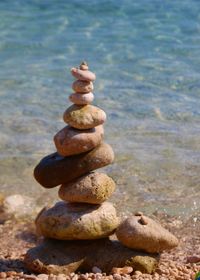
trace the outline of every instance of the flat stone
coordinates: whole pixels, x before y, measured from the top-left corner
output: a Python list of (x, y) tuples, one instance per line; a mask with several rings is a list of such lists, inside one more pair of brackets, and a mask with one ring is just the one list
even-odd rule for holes
[(51, 154), (43, 158), (35, 168), (34, 171), (34, 177), (42, 186), (46, 188), (50, 188), (55, 187), (62, 184), (67, 183), (74, 179), (79, 177), (93, 170), (103, 167), (112, 163), (114, 159), (114, 154), (111, 146), (105, 143), (99, 144), (99, 146), (92, 150), (81, 154), (67, 157), (63, 157), (56, 153)]
[(92, 82), (86, 81), (85, 81), (78, 80), (74, 81), (72, 85), (72, 89), (77, 93), (84, 94), (84, 93), (88, 93), (93, 91), (94, 87)]
[(116, 232), (117, 237), (122, 244), (128, 247), (133, 249), (140, 250), (152, 253), (156, 253), (161, 252), (164, 250), (172, 249), (178, 245), (178, 240), (174, 235), (164, 228), (158, 223), (148, 217), (141, 215), (143, 216), (132, 216), (126, 219), (121, 223)]
[[(24, 260), (25, 264), (28, 269), (37, 273), (56, 274), (64, 274), (68, 275), (76, 271), (80, 271), (91, 272), (93, 267), (98, 267), (103, 272), (109, 274), (111, 273), (113, 267), (122, 267), (127, 266), (127, 263), (133, 263), (132, 259), (137, 256), (142, 257), (151, 256), (155, 260), (154, 269), (157, 263), (158, 255), (149, 255), (126, 248), (120, 242), (106, 239), (92, 240), (70, 241), (62, 241), (50, 239), (46, 239), (39, 245), (34, 248), (28, 250)], [(137, 261), (137, 269), (133, 266), (133, 271), (144, 269), (144, 260), (143, 265), (139, 266)]]
[(92, 105), (86, 105), (80, 106), (76, 105), (72, 105), (64, 112), (63, 119), (66, 123), (75, 128), (80, 129), (86, 129), (93, 128), (104, 123), (106, 119), (106, 115), (104, 111), (97, 107)]
[(80, 130), (67, 126), (65, 127), (57, 133), (54, 137), (54, 142), (58, 152), (61, 156), (67, 156), (74, 155), (86, 152), (96, 147), (102, 142), (104, 133), (104, 130), (102, 125), (93, 128), (85, 130)]
[(77, 105), (87, 105), (92, 103), (94, 99), (94, 94), (91, 92), (83, 94), (78, 93), (74, 93), (69, 96), (69, 100), (73, 103)]
[(50, 208), (41, 212), (41, 213), (36, 220), (36, 224), (37, 232), (45, 237), (52, 238), (60, 240), (87, 240), (103, 238), (108, 236), (112, 234), (119, 224), (119, 220), (117, 216), (116, 211), (113, 205), (109, 202), (105, 202), (100, 205), (94, 205), (83, 203), (69, 203), (62, 201), (60, 201)]
[(71, 202), (79, 202), (95, 204), (99, 204), (105, 201), (111, 196), (115, 189), (115, 183), (112, 178), (103, 173), (92, 172), (72, 181), (67, 184), (64, 184), (60, 187), (59, 192), (59, 197), (63, 200)]
[(92, 72), (88, 70), (82, 70), (78, 68), (72, 68), (71, 71), (71, 73), (76, 79), (84, 81), (94, 81), (96, 79), (96, 75)]

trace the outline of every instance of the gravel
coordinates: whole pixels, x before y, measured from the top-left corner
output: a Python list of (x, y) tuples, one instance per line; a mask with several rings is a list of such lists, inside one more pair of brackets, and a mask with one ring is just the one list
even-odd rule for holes
[[(164, 215), (160, 215), (157, 217), (159, 221), (179, 238), (180, 244), (177, 248), (170, 251), (166, 251), (161, 254), (159, 265), (155, 272), (151, 275), (142, 273), (138, 271), (133, 272), (130, 268), (125, 270), (121, 269), (113, 269), (113, 275), (107, 275), (101, 271), (98, 267), (93, 267), (93, 272), (84, 274), (78, 273), (72, 273), (68, 276), (62, 274), (56, 275), (52, 275), (41, 274), (37, 275), (32, 273), (25, 268), (23, 262), (24, 255), (28, 249), (34, 246), (38, 240), (37, 236), (35, 234), (34, 223), (30, 220), (17, 220), (13, 218), (9, 218), (1, 217), (0, 213), (0, 234), (1, 238), (0, 243), (0, 279), (37, 280), (101, 280), (99, 279), (122, 280), (128, 279), (137, 280), (185, 280), (189, 279), (193, 280), (196, 273), (200, 271), (200, 234), (200, 218), (191, 219), (183, 223), (175, 217), (168, 217)], [(123, 271), (130, 274), (123, 274)]]

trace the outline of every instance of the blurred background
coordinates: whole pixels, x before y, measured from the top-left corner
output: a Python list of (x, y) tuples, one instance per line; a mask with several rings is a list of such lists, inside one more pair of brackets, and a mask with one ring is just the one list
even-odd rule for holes
[(0, 113), (0, 192), (4, 195), (21, 194), (33, 197), (38, 205), (43, 205), (47, 202), (57, 200), (57, 189), (45, 190), (35, 181), (32, 175), (34, 167), (42, 157), (55, 151), (53, 136), (65, 125), (62, 119), (63, 112), (70, 104), (67, 97), (72, 91), (71, 86), (73, 79), (70, 73), (70, 68), (79, 65), (82, 60), (86, 60), (97, 76), (95, 83), (95, 104), (105, 110), (107, 117), (105, 129), (105, 140), (113, 147), (116, 157), (115, 163), (105, 168), (106, 172), (116, 180), (117, 189), (111, 200), (116, 204), (119, 210), (126, 212), (140, 210), (150, 213), (157, 211), (163, 211), (169, 214), (188, 218), (199, 213), (200, 181), (200, 30), (200, 6), (198, 0), (181, 0), (167, 1), (155, 0), (125, 1), (113, 0), (104, 1), (92, 0), (85, 1), (79, 0), (68, 1), (62, 0), (1, 0), (0, 5)]

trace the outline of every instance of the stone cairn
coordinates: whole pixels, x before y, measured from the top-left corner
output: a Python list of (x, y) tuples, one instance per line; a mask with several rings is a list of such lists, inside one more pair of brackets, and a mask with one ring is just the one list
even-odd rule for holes
[[(129, 272), (137, 270), (151, 274), (158, 259), (158, 253), (163, 250), (173, 248), (178, 242), (174, 236), (154, 221), (140, 213), (128, 218), (120, 224), (114, 206), (107, 200), (115, 190), (115, 183), (107, 174), (93, 171), (112, 163), (114, 159), (113, 149), (103, 141), (104, 130), (103, 125), (106, 119), (106, 112), (91, 104), (94, 98), (93, 92), (93, 82), (96, 78), (95, 74), (90, 71), (86, 62), (82, 62), (79, 68), (72, 68), (71, 73), (76, 79), (72, 85), (74, 92), (68, 98), (74, 104), (65, 111), (63, 116), (64, 122), (68, 124), (54, 136), (54, 140), (57, 152), (44, 157), (34, 170), (35, 179), (45, 188), (60, 186), (58, 193), (62, 200), (52, 207), (43, 209), (36, 218), (36, 226), (37, 232), (46, 238), (37, 246), (29, 250), (25, 257), (25, 263), (29, 269), (39, 273), (52, 273), (56, 274), (63, 273), (68, 274), (77, 270), (91, 271), (96, 266), (101, 271), (109, 273), (114, 269), (129, 266)], [(116, 231), (117, 239), (108, 238)]]

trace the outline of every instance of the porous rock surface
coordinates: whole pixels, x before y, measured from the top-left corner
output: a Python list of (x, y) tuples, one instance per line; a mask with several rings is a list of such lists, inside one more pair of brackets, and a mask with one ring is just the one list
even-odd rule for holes
[(140, 250), (151, 253), (156, 253), (161, 252), (164, 250), (172, 249), (178, 245), (178, 241), (176, 237), (167, 230), (161, 226), (161, 225), (150, 218), (142, 215), (133, 216), (133, 215), (122, 222), (118, 228), (116, 232), (117, 237), (122, 244), (128, 247), (136, 250)]
[(63, 119), (66, 123), (75, 128), (80, 129), (86, 129), (93, 128), (104, 123), (106, 119), (106, 115), (104, 111), (101, 109), (95, 106), (91, 105), (75, 105), (75, 104), (71, 106), (64, 112)]
[(45, 237), (57, 239), (62, 240), (74, 240), (97, 239), (101, 238), (106, 237), (112, 234), (119, 224), (119, 219), (117, 216), (116, 211), (113, 205), (109, 202), (105, 202), (100, 205), (93, 205), (84, 203), (69, 203), (63, 201), (56, 203), (53, 207), (43, 211), (36, 220), (36, 224), (37, 232)]
[(115, 183), (112, 178), (103, 173), (92, 172), (90, 173), (72, 181), (67, 184), (64, 184), (60, 187), (59, 192), (59, 197), (64, 200), (71, 202), (81, 202), (95, 204), (99, 204), (105, 201), (111, 196), (115, 189)]
[[(146, 254), (129, 249), (120, 244), (120, 242), (106, 239), (95, 240), (75, 241), (61, 241), (50, 239), (46, 239), (39, 245), (29, 250), (26, 255), (24, 260), (27, 268), (38, 273), (57, 274), (61, 273), (68, 274), (77, 270), (80, 271), (91, 271), (94, 266), (98, 267), (103, 272), (110, 273), (113, 267), (124, 267), (130, 262), (133, 266), (134, 271), (141, 269), (147, 272), (145, 268), (147, 262), (147, 258), (145, 263), (144, 259)], [(154, 264), (150, 273), (152, 273), (156, 267), (158, 255), (148, 256), (150, 262)], [(139, 256), (141, 261), (141, 266), (137, 265), (133, 265), (133, 259)]]

